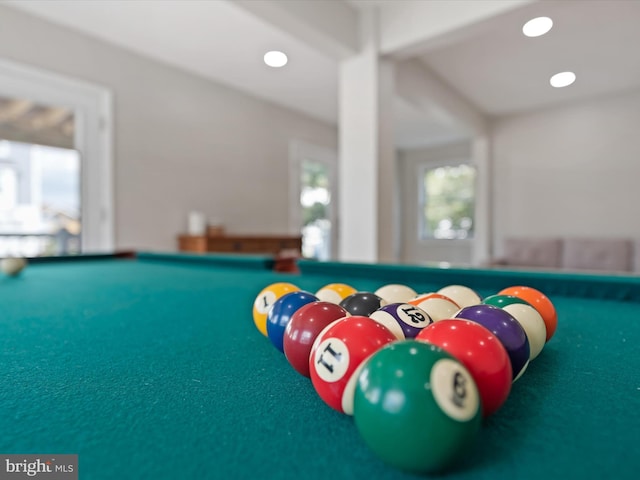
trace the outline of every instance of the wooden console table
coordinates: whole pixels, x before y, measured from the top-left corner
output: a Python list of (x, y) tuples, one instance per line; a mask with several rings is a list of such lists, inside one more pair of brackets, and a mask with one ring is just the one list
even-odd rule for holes
[(200, 236), (180, 235), (178, 238), (178, 247), (180, 251), (201, 253), (212, 252), (245, 253), (265, 253), (278, 254), (283, 251), (294, 250), (301, 253), (302, 243), (302, 236), (254, 235), (232, 235), (210, 236)]

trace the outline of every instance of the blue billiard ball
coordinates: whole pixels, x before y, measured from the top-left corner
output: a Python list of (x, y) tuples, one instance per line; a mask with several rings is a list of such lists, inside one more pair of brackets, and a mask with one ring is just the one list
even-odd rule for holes
[(318, 301), (316, 296), (303, 290), (287, 293), (274, 302), (267, 316), (267, 335), (273, 345), (279, 350), (284, 353), (284, 349), (283, 345), (284, 339), (284, 333), (288, 323), (295, 312), (302, 307), (307, 304)]

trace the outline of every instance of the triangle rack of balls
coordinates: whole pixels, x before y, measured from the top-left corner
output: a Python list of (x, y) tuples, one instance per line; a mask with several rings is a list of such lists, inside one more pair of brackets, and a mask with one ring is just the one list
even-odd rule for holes
[(517, 381), (555, 333), (557, 322), (556, 308), (544, 293), (528, 286), (511, 286), (485, 298), (465, 285), (447, 285), (436, 292), (419, 293), (407, 285), (391, 284), (382, 286), (373, 292), (362, 291), (343, 283), (327, 284), (314, 293), (305, 291), (290, 283), (282, 282), (268, 285), (256, 297), (253, 308), (255, 326), (286, 358), (295, 371), (310, 379), (320, 398), (330, 407), (354, 418), (356, 427), (366, 445), (390, 465), (409, 472), (432, 473), (445, 471), (472, 445), (484, 418), (494, 414), (508, 399), (513, 382)]

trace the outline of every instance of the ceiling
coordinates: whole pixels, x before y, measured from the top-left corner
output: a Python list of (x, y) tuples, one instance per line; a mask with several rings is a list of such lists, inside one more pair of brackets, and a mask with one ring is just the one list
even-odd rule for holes
[(70, 109), (65, 107), (41, 105), (26, 99), (5, 98), (0, 96), (0, 138), (7, 138), (26, 143), (36, 143), (63, 148), (73, 148), (74, 140), (74, 112)]
[[(548, 0), (520, 3), (510, 10), (475, 23), (447, 37), (447, 41), (434, 42), (412, 53), (425, 67), (485, 117), (513, 114), (601, 95), (640, 88), (640, 56), (634, 51), (640, 43), (640, 0), (609, 0), (576, 1)], [(334, 124), (338, 122), (338, 58), (316, 48), (306, 39), (277, 27), (239, 5), (228, 1), (70, 1), (8, 0), (3, 3), (157, 60)], [(455, 126), (443, 124), (417, 106), (398, 99), (396, 110), (396, 142), (399, 147), (417, 146), (421, 142), (443, 141), (462, 134)], [(551, 16), (555, 24), (550, 33), (540, 38), (525, 38), (520, 31), (525, 21), (539, 15)], [(368, 8), (400, 9), (413, 2), (385, 0), (350, 0), (344, 3), (355, 13)], [(287, 52), (290, 61), (285, 68), (271, 69), (262, 63), (263, 52), (278, 48)], [(557, 90), (548, 85), (551, 74), (572, 69), (578, 76), (572, 87)]]

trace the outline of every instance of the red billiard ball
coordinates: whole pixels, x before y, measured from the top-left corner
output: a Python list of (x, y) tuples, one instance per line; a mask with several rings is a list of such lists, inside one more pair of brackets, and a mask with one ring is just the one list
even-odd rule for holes
[(319, 301), (305, 305), (294, 313), (285, 330), (283, 342), (284, 354), (291, 365), (298, 373), (309, 378), (309, 358), (314, 341), (324, 328), (335, 321), (348, 315), (347, 311), (338, 305), (330, 302)]
[(453, 356), (468, 369), (476, 384), (481, 398), (483, 416), (491, 415), (503, 405), (510, 393), (512, 381), (512, 371), (510, 359), (505, 348), (495, 335), (486, 328), (476, 322), (454, 319), (444, 319), (425, 328), (416, 336), (416, 340), (428, 342), (441, 348)]
[(323, 401), (332, 408), (338, 411), (349, 415), (353, 415), (353, 399), (357, 375), (365, 360), (371, 355), (384, 346), (396, 340), (393, 334), (385, 327), (369, 317), (361, 316), (350, 316), (336, 321), (328, 326), (317, 338), (313, 346), (309, 360), (310, 377), (316, 391)]
[(388, 328), (394, 335), (398, 339), (414, 338), (420, 331), (433, 322), (433, 319), (423, 310), (417, 306), (407, 303), (393, 303), (384, 306), (372, 313), (369, 317)]

